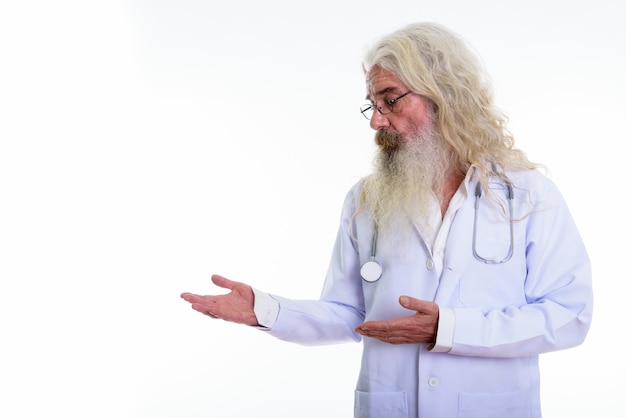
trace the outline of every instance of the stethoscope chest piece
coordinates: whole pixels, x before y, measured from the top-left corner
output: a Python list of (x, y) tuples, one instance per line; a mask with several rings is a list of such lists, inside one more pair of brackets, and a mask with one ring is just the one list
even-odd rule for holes
[(373, 260), (369, 260), (361, 265), (360, 272), (363, 279), (364, 280), (371, 283), (379, 280), (382, 274), (382, 269), (381, 265), (377, 262)]

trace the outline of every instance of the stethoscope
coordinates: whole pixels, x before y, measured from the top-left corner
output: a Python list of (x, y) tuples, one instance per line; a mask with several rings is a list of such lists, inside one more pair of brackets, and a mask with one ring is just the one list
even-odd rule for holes
[[(509, 221), (509, 234), (510, 240), (508, 254), (503, 258), (494, 258), (481, 256), (477, 250), (477, 239), (479, 202), (482, 195), (482, 187), (479, 181), (475, 190), (474, 219), (473, 228), (472, 251), (475, 258), (487, 264), (500, 264), (508, 262), (512, 257), (514, 250), (513, 202), (514, 198), (513, 186), (509, 180), (503, 179), (507, 189), (507, 197), (509, 213), (508, 215)], [(381, 265), (376, 260), (376, 251), (378, 231), (378, 226), (374, 224), (372, 240), (369, 259), (361, 265), (360, 273), (363, 280), (370, 283), (375, 282), (381, 278), (383, 270)]]

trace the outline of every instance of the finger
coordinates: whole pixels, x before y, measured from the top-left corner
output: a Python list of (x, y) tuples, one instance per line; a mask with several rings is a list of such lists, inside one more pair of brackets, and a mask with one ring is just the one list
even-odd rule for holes
[(391, 330), (379, 328), (367, 330), (365, 330), (360, 327), (355, 331), (365, 337), (376, 339), (380, 341), (392, 344), (401, 344), (411, 342), (405, 335), (400, 334), (396, 333)]
[(383, 342), (396, 345), (401, 344), (413, 343), (414, 342), (404, 336), (387, 336), (378, 338), (376, 338)]
[(393, 344), (402, 344), (408, 343), (412, 342), (405, 337), (406, 336), (398, 335), (364, 335), (364, 337), (366, 337), (378, 340), (386, 343)]
[(202, 300), (202, 296), (195, 294), (187, 292), (180, 294), (180, 296), (181, 298), (188, 302), (192, 303), (196, 303), (201, 301)]
[(191, 306), (193, 309), (208, 316), (212, 318), (218, 319), (219, 317), (217, 314), (209, 309), (208, 306), (200, 303), (193, 303)]
[(390, 331), (390, 324), (386, 321), (369, 321), (371, 322), (366, 322), (357, 327), (356, 331), (363, 335), (371, 336), (375, 335), (378, 336), (387, 335)]

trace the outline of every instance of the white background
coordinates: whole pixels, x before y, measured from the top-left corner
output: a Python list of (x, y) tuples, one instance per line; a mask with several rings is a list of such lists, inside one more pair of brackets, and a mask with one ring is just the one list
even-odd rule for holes
[(6, 1), (0, 9), (0, 417), (349, 417), (361, 350), (358, 344), (310, 348), (282, 342), (254, 330), (209, 319), (197, 313), (177, 296), (184, 291), (213, 293), (209, 275), (216, 272), (292, 298), (318, 298), (346, 190), (370, 170), (373, 149), (372, 132), (358, 111), (365, 94), (360, 64), (364, 51), (381, 35), (414, 21), (438, 21), (461, 34), (479, 51), (493, 80), (498, 105), (506, 111), (518, 144), (533, 160), (546, 164), (569, 203), (593, 260), (596, 302), (594, 323), (586, 342), (578, 348), (542, 356), (544, 417), (626, 417), (624, 402), (623, 311), (624, 272), (623, 157), (626, 84), (626, 1), (506, 1), (261, 1)]

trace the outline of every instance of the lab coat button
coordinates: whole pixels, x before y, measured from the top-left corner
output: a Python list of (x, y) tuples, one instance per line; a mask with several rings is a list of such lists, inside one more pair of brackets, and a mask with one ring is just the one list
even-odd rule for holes
[(426, 263), (426, 266), (428, 270), (432, 270), (434, 267), (434, 263), (432, 259), (428, 259)]
[(432, 388), (434, 388), (438, 387), (440, 382), (439, 378), (434, 377), (430, 377), (428, 381), (428, 385)]

